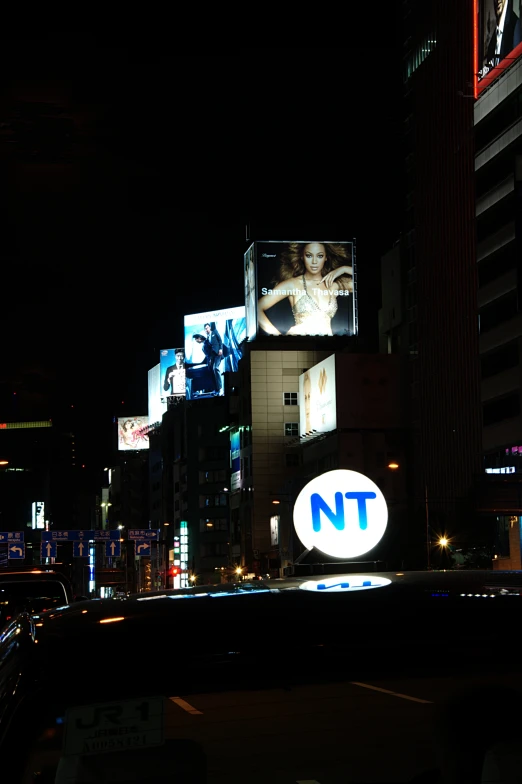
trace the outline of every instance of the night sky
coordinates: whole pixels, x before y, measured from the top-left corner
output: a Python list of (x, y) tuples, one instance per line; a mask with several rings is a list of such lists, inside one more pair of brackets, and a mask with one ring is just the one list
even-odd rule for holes
[(183, 314), (243, 304), (242, 255), (249, 239), (357, 239), (360, 331), (375, 341), (379, 288), (379, 259), (400, 235), (402, 210), (401, 89), (400, 41), (395, 34), (373, 60), (361, 49), (235, 49), (230, 55), (212, 54), (174, 57), (151, 45), (114, 46), (114, 42), (64, 33), (50, 38), (2, 42), (2, 66), (12, 79), (4, 81), (0, 101), (0, 160), (2, 168), (2, 360), (0, 368), (0, 421), (26, 417), (33, 403), (35, 416), (46, 405), (55, 417), (74, 407), (77, 426), (89, 434), (89, 460), (104, 462), (112, 436), (112, 417), (147, 413), (147, 370), (159, 361), (159, 349), (181, 344)]

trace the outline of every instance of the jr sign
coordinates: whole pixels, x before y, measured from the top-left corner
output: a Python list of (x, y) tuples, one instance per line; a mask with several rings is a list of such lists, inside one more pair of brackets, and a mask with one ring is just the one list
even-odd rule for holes
[(338, 558), (354, 558), (367, 552), (377, 545), (386, 530), (388, 515), (386, 502), (382, 493), (376, 484), (363, 474), (349, 470), (335, 470), (323, 474), (309, 482), (301, 491), (296, 501), (293, 512), (295, 530), (302, 544), (308, 549), (314, 548), (330, 556)]

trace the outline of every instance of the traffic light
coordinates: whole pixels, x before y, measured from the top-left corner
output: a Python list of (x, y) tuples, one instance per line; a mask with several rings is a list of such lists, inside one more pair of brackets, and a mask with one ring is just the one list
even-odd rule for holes
[(178, 566), (173, 566), (170, 568), (170, 572), (171, 576), (176, 577), (174, 576), (179, 576), (181, 572), (181, 568)]

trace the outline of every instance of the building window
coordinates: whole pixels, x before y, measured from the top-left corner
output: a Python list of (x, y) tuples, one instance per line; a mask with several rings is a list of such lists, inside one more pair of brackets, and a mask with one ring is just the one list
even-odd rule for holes
[(217, 469), (219, 470), (199, 471), (199, 480), (200, 484), (222, 482), (226, 482), (227, 478), (227, 473), (225, 469)]
[(220, 532), (224, 532), (228, 531), (229, 527), (227, 518), (216, 518), (200, 518), (200, 532), (206, 532), (210, 533), (218, 531)]
[(519, 354), (518, 341), (514, 341), (481, 356), (481, 375), (482, 379), (488, 378), (518, 365), (519, 361)]
[(517, 303), (517, 295), (516, 291), (512, 291), (483, 307), (480, 311), (479, 319), (480, 333), (482, 334), (515, 316), (518, 310)]
[(213, 495), (200, 496), (200, 508), (207, 507), (227, 506), (228, 502), (227, 493), (218, 493)]
[(201, 546), (200, 552), (202, 557), (228, 556), (229, 552), (229, 545), (226, 543), (209, 543)]
[(287, 422), (284, 426), (284, 435), (288, 437), (297, 437), (299, 434), (299, 423), (291, 422)]
[(284, 405), (294, 406), (298, 405), (298, 393), (296, 392), (284, 392)]
[(292, 453), (287, 453), (285, 456), (285, 463), (287, 467), (294, 467), (299, 465), (299, 455), (294, 452), (290, 452)]
[(515, 417), (520, 414), (520, 398), (519, 391), (506, 397), (496, 399), (488, 402), (483, 405), (483, 425), (486, 426), (498, 423), (503, 420)]

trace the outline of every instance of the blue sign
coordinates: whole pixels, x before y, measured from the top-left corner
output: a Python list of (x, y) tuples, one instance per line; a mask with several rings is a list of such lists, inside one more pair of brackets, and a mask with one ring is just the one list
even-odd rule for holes
[(93, 531), (75, 530), (68, 530), (62, 531), (55, 530), (51, 531), (42, 531), (42, 541), (60, 541), (64, 542), (71, 541), (97, 541), (120, 540), (120, 531), (116, 530), (97, 530)]
[(239, 429), (231, 432), (230, 440), (231, 448), (231, 469), (232, 473), (240, 471), (240, 436)]
[(8, 559), (25, 559), (25, 543), (21, 542), (17, 543), (9, 544), (8, 551)]
[(121, 541), (105, 541), (105, 550), (106, 556), (113, 557), (121, 557)]
[(145, 529), (130, 529), (128, 532), (128, 538), (134, 540), (158, 540), (159, 534), (157, 530)]
[(46, 557), (57, 558), (57, 542), (41, 542), (41, 547), (40, 551), (41, 557)]
[(15, 541), (19, 542), (24, 541), (24, 532), (0, 532), (0, 542), (8, 542)]
[(73, 541), (73, 557), (89, 557), (89, 546), (88, 542), (80, 541)]
[(135, 543), (135, 552), (137, 556), (151, 556), (151, 542), (137, 541)]

